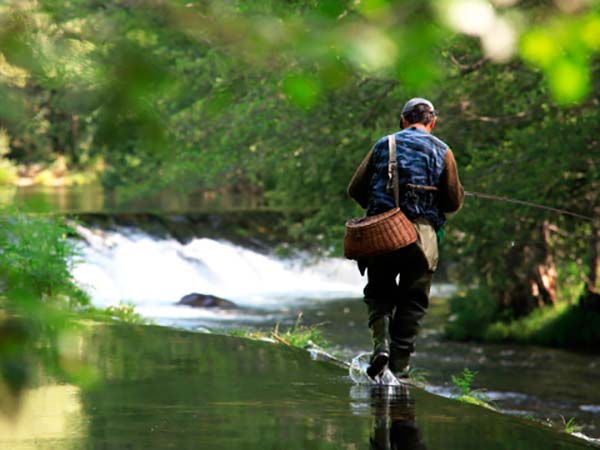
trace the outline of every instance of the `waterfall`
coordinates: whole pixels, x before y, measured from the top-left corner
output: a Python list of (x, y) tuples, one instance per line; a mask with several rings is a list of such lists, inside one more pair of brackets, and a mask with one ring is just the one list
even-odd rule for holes
[(217, 313), (173, 306), (182, 296), (194, 292), (219, 296), (233, 301), (242, 308), (279, 309), (286, 305), (337, 298), (361, 297), (364, 282), (354, 263), (340, 258), (321, 258), (314, 261), (308, 254), (285, 259), (259, 253), (225, 241), (197, 237), (185, 245), (174, 239), (157, 239), (141, 231), (124, 228), (116, 231), (106, 231), (77, 226), (77, 231), (82, 239), (76, 242), (81, 256), (72, 264), (72, 274), (77, 283), (90, 294), (93, 304), (100, 306), (114, 305), (122, 301), (131, 303), (143, 314), (151, 316), (190, 317)]

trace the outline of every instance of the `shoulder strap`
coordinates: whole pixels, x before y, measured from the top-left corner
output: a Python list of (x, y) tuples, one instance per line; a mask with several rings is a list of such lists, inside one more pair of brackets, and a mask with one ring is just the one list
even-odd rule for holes
[(388, 166), (388, 178), (387, 187), (388, 191), (393, 188), (394, 199), (396, 207), (399, 207), (399, 190), (397, 166), (397, 161), (396, 144), (395, 133), (388, 136), (389, 159)]

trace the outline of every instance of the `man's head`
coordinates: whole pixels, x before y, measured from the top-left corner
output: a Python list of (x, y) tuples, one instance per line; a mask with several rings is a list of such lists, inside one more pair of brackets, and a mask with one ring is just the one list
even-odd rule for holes
[(401, 113), (401, 128), (406, 128), (415, 125), (421, 124), (427, 132), (431, 132), (435, 126), (436, 118), (436, 113), (433, 104), (427, 99), (417, 97), (409, 100), (404, 106)]

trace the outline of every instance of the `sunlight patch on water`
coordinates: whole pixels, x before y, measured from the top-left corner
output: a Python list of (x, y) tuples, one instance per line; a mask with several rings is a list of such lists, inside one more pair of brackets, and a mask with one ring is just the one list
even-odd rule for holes
[(80, 398), (80, 389), (75, 386), (66, 384), (64, 385), (47, 385), (28, 390), (20, 400), (19, 407), (15, 409), (15, 416), (6, 416), (0, 413), (0, 448), (46, 448), (46, 441), (58, 439), (76, 441), (84, 436), (86, 430)]
[(582, 405), (578, 407), (583, 411), (592, 413), (596, 414), (600, 414), (600, 405)]

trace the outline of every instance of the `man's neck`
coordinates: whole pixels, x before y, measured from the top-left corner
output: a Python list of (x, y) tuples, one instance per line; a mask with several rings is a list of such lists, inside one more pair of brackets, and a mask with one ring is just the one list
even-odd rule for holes
[(417, 128), (428, 133), (430, 133), (431, 132), (428, 126), (421, 123), (419, 123), (409, 124), (408, 128)]

